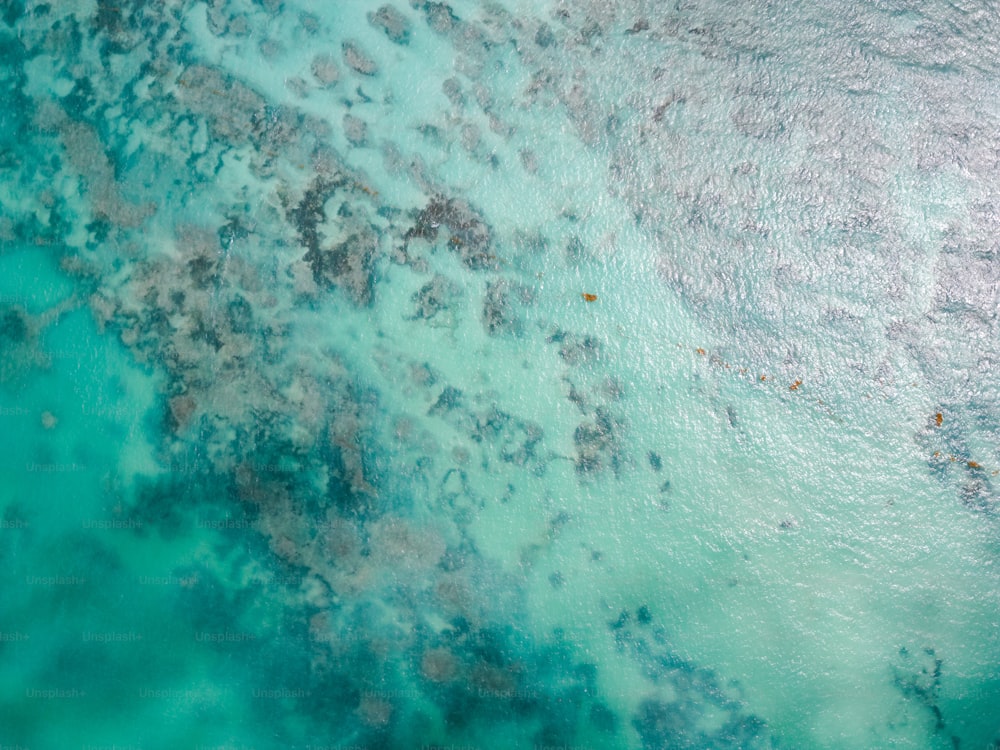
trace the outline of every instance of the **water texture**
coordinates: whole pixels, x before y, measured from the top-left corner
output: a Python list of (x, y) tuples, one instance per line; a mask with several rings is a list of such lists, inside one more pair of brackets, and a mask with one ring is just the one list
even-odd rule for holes
[(0, 748), (838, 748), (986, 749), (1000, 744), (1000, 195), (1000, 17), (990, 2), (801, 3), (586, 1), (328, 3), (274, 0), (9, 2), (0, 9)]

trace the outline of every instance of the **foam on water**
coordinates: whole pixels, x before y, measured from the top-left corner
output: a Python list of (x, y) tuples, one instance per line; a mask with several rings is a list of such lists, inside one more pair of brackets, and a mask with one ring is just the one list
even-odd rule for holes
[(821, 9), (724, 3), (554, 2), (361, 4), (211, 2), (11, 4), (0, 29), (7, 111), (0, 122), (0, 384), (3, 460), (0, 746), (328, 747), (975, 748), (998, 742), (998, 426), (996, 229), (997, 26), (988, 9), (933, 2), (918, 9), (836, 3)]

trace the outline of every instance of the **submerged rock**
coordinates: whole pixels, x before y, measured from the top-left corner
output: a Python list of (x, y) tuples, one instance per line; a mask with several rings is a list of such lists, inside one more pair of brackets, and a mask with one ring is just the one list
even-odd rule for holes
[(437, 274), (417, 292), (411, 298), (415, 305), (414, 319), (431, 320), (437, 318), (438, 314), (448, 309), (450, 304), (460, 294), (460, 287), (443, 275)]
[(416, 9), (424, 11), (426, 15), (428, 25), (435, 31), (442, 34), (448, 33), (458, 24), (460, 19), (456, 16), (452, 8), (448, 4), (440, 2), (429, 2), (418, 0), (411, 0), (411, 6)]
[(939, 704), (943, 660), (937, 656), (934, 648), (928, 647), (912, 651), (903, 646), (899, 651), (899, 663), (893, 667), (895, 685), (907, 698), (915, 698), (926, 707), (934, 719), (936, 732), (945, 728), (945, 722)]
[(372, 274), (378, 239), (370, 235), (352, 234), (345, 240), (330, 248), (322, 248), (314, 252), (307, 253), (307, 260), (311, 265), (316, 282), (343, 288), (357, 305), (367, 305), (371, 300), (373, 283)]
[(556, 41), (555, 37), (549, 25), (543, 22), (538, 28), (534, 37), (534, 40), (537, 45), (542, 48), (547, 48), (553, 45)]
[(465, 99), (462, 89), (462, 85), (460, 81), (457, 77), (452, 77), (445, 80), (442, 84), (442, 91), (454, 107), (460, 107), (464, 105)]
[(364, 120), (349, 114), (345, 114), (343, 121), (344, 134), (348, 141), (353, 146), (360, 147), (366, 145), (368, 137), (367, 126)]
[(377, 11), (368, 13), (367, 18), (371, 25), (382, 30), (393, 42), (404, 45), (409, 43), (410, 29), (410, 23), (400, 12), (390, 5), (386, 4), (381, 6)]
[(582, 423), (574, 431), (574, 442), (577, 451), (576, 466), (577, 471), (582, 474), (599, 472), (609, 467), (618, 469), (622, 461), (620, 441), (620, 423), (606, 410), (598, 406), (594, 420)]
[(348, 67), (360, 74), (368, 76), (375, 76), (378, 72), (378, 67), (376, 62), (369, 56), (353, 41), (345, 41), (342, 45), (342, 53), (344, 61)]
[(125, 228), (139, 227), (156, 210), (152, 204), (135, 204), (123, 195), (115, 173), (115, 166), (107, 154), (107, 145), (102, 141), (98, 130), (88, 123), (65, 119), (65, 113), (60, 110), (54, 110), (51, 119), (59, 128), (68, 161), (87, 182), (94, 219)]
[(481, 133), (478, 127), (472, 123), (467, 123), (461, 127), (461, 139), (463, 147), (467, 151), (472, 152), (480, 145), (481, 139)]
[(252, 124), (266, 118), (267, 104), (261, 95), (224, 72), (213, 67), (198, 64), (187, 67), (177, 80), (176, 99), (184, 107), (207, 120), (213, 138), (232, 143), (246, 142), (249, 138)]
[(580, 335), (557, 328), (553, 333), (546, 337), (546, 343), (560, 345), (559, 353), (561, 357), (568, 365), (575, 366), (593, 361), (600, 357), (602, 346), (600, 340), (590, 335)]
[(534, 151), (527, 149), (521, 149), (519, 153), (522, 165), (526, 172), (530, 174), (536, 174), (538, 170), (539, 164), (537, 156)]
[(312, 61), (310, 68), (313, 76), (324, 86), (330, 86), (336, 83), (340, 77), (340, 72), (332, 56), (328, 55), (317, 55)]
[(462, 391), (451, 386), (446, 386), (435, 403), (427, 413), (433, 416), (463, 406), (463, 396)]
[(519, 466), (529, 466), (538, 473), (544, 470), (545, 458), (538, 456), (538, 448), (544, 436), (543, 428), (535, 422), (519, 419), (495, 407), (489, 411), (474, 416), (474, 423), (470, 437), (477, 443), (493, 447), (502, 461)]
[(482, 312), (482, 322), (490, 336), (505, 333), (519, 335), (523, 330), (523, 322), (519, 313), (520, 307), (534, 302), (532, 289), (506, 279), (499, 279), (488, 283), (484, 297)]

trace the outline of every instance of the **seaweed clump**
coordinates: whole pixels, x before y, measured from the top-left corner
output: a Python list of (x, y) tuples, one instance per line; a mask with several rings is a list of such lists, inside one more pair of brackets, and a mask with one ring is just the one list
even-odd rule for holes
[(620, 649), (635, 660), (649, 683), (650, 692), (632, 717), (631, 724), (641, 738), (642, 747), (651, 750), (663, 748), (749, 750), (774, 747), (767, 723), (760, 717), (746, 710), (745, 703), (732, 693), (733, 688), (727, 687), (713, 670), (702, 667), (680, 656), (672, 649), (662, 628), (656, 625), (654, 615), (645, 604), (637, 609), (634, 618), (630, 611), (624, 610), (608, 625)]
[(518, 466), (532, 466), (537, 473), (544, 470), (544, 462), (536, 451), (544, 436), (544, 432), (541, 426), (532, 421), (519, 419), (494, 407), (488, 412), (475, 416), (474, 429), (471, 436), (475, 442), (496, 445), (500, 459), (506, 463), (511, 463)]
[(574, 432), (574, 444), (576, 448), (576, 469), (581, 474), (597, 473), (609, 467), (618, 472), (624, 461), (621, 444), (621, 424), (609, 411), (602, 407), (597, 407), (594, 419), (580, 424)]
[(757, 747), (766, 747), (762, 740), (767, 725), (756, 716), (736, 714), (728, 718), (721, 728), (715, 729), (710, 718), (702, 715), (698, 702), (691, 700), (670, 701), (658, 699), (646, 699), (642, 704), (632, 723), (642, 740), (643, 748), (650, 750), (665, 748), (680, 750), (700, 750), (706, 748), (730, 749), (734, 750)]
[(602, 345), (599, 339), (590, 335), (580, 335), (557, 328), (553, 333), (546, 337), (546, 344), (560, 344), (559, 353), (561, 357), (568, 365), (573, 366), (591, 362), (599, 358), (602, 350)]
[(341, 287), (357, 306), (366, 306), (372, 301), (373, 275), (378, 246), (378, 237), (374, 227), (353, 215), (345, 202), (333, 231), (339, 230), (339, 241), (329, 242), (323, 227), (327, 220), (326, 204), (339, 190), (346, 187), (346, 180), (330, 181), (319, 177), (306, 191), (299, 203), (287, 213), (306, 249), (303, 259), (311, 270), (314, 282), (322, 288)]
[(482, 322), (488, 333), (495, 336), (501, 333), (520, 335), (523, 331), (523, 323), (518, 312), (518, 307), (530, 304), (535, 300), (531, 289), (506, 279), (499, 279), (488, 283), (484, 297), (482, 312)]
[(496, 257), (489, 252), (492, 240), (490, 229), (483, 218), (465, 201), (438, 196), (431, 199), (427, 206), (417, 214), (414, 225), (405, 235), (404, 239), (421, 238), (433, 243), (437, 240), (440, 226), (445, 226), (450, 232), (448, 243), (449, 248), (458, 254), (463, 263), (472, 270), (482, 270), (497, 267)]
[(900, 664), (894, 667), (894, 685), (908, 699), (914, 699), (925, 707), (933, 717), (935, 731), (939, 732), (945, 728), (945, 722), (939, 703), (939, 695), (942, 672), (943, 660), (937, 656), (934, 648), (926, 647), (915, 653), (903, 646), (899, 651)]
[(437, 274), (412, 295), (411, 299), (415, 306), (415, 311), (412, 319), (434, 320), (440, 314), (447, 311), (452, 301), (456, 299), (460, 293), (460, 287), (443, 275)]

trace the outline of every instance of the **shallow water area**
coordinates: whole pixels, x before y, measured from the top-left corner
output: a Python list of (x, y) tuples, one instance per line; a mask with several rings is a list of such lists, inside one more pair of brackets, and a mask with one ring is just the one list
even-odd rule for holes
[(5, 597), (0, 609), (0, 746), (159, 747), (977, 748), (1000, 744), (998, 477), (1000, 473), (996, 235), (997, 25), (987, 9), (951, 5), (823, 7), (646, 2), (367, 3), (246, 2), (11, 4), (0, 23), (3, 98), (16, 104), (0, 119), (0, 550)]

